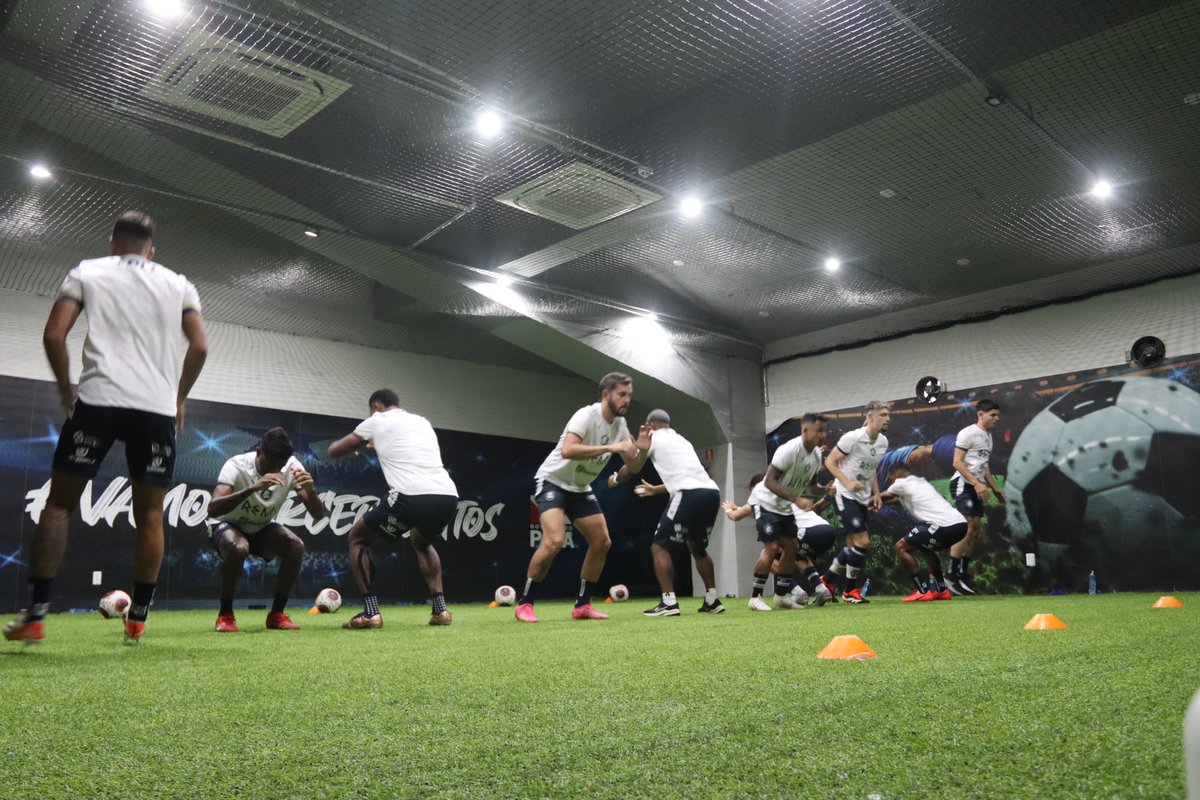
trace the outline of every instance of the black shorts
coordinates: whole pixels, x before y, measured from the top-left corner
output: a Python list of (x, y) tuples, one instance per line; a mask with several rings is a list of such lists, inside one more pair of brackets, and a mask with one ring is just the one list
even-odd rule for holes
[(758, 542), (773, 542), (786, 537), (796, 538), (798, 530), (794, 515), (789, 514), (785, 515), (777, 513), (754, 506), (757, 535)]
[(569, 491), (547, 481), (538, 481), (535, 487), (535, 501), (540, 515), (551, 509), (561, 509), (569, 521), (573, 521), (603, 513), (594, 494), (590, 489), (585, 492)]
[(798, 529), (798, 554), (810, 560), (832, 548), (835, 542), (836, 534), (833, 528), (828, 525), (815, 525)]
[(270, 522), (254, 533), (247, 533), (231, 523), (218, 520), (208, 523), (208, 538), (211, 546), (219, 553), (217, 541), (223, 532), (227, 529), (234, 529), (246, 539), (249, 545), (249, 554), (269, 560), (277, 555), (272, 551), (267, 550), (266, 542), (269, 534), (277, 529), (282, 530), (283, 526), (275, 522)]
[(653, 538), (653, 543), (666, 547), (671, 542), (680, 543), (686, 541), (697, 544), (701, 550), (706, 548), (720, 508), (720, 491), (713, 489), (693, 489), (679, 491), (671, 500), (669, 507), (660, 519)]
[(416, 495), (406, 495), (393, 491), (364, 515), (363, 520), (389, 538), (397, 539), (407, 532), (416, 530), (427, 542), (431, 542), (442, 530), (452, 523), (457, 510), (458, 500), (456, 496), (436, 494)]
[(835, 500), (844, 533), (852, 533), (865, 532), (867, 528), (868, 510), (867, 506), (851, 498), (845, 497), (839, 494), (835, 496)]
[(973, 484), (967, 482), (959, 475), (955, 475), (950, 482), (950, 492), (957, 510), (966, 517), (983, 517), (983, 505)]
[(175, 418), (135, 409), (95, 406), (76, 400), (73, 410), (63, 426), (54, 455), (53, 468), (78, 477), (93, 478), (98, 474), (100, 466), (115, 441), (125, 442), (126, 458), (130, 478), (133, 482), (159, 486), (171, 486), (176, 456), (176, 431)]
[(965, 537), (968, 525), (964, 522), (946, 526), (933, 525), (924, 523), (919, 523), (903, 538), (912, 547), (934, 551), (947, 549)]

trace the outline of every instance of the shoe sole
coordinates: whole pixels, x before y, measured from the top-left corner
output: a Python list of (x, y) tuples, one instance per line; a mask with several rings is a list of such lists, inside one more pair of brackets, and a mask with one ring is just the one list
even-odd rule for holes
[(722, 613), (726, 610), (724, 606), (719, 606), (715, 608), (706, 609), (704, 608), (698, 609), (698, 613), (714, 614), (718, 614)]
[(657, 617), (680, 616), (680, 611), (677, 609), (660, 612), (643, 612), (643, 616), (648, 617)]

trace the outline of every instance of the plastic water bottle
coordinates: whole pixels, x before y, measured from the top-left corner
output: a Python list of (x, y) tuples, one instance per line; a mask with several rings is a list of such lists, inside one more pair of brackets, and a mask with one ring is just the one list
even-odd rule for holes
[(1089, 575), (1088, 582), (1088, 595), (1094, 595), (1098, 594), (1096, 576), (1095, 571), (1092, 570)]
[(864, 581), (861, 591), (861, 596), (866, 597), (869, 591), (870, 583), (869, 577), (868, 579)]

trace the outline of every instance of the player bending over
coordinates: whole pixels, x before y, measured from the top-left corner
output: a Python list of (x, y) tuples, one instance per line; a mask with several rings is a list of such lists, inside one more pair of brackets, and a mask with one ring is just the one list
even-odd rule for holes
[[(915, 590), (902, 602), (919, 602), (951, 599), (951, 592), (944, 587), (941, 565), (937, 551), (950, 548), (966, 535), (967, 521), (925, 478), (914, 475), (905, 464), (898, 464), (893, 468), (890, 485), (880, 498), (885, 502), (899, 502), (917, 523), (908, 534), (896, 541), (895, 550), (898, 560), (910, 574)], [(928, 566), (928, 579), (922, 577), (915, 557), (918, 553)]]

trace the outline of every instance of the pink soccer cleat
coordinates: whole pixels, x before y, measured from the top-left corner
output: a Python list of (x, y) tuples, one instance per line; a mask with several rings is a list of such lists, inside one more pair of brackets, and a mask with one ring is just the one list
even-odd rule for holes
[(5, 625), (3, 631), (4, 638), (9, 641), (22, 641), (28, 644), (36, 644), (44, 641), (44, 625), (42, 621), (26, 622), (23, 610), (18, 617)]
[(572, 613), (572, 619), (577, 620), (595, 619), (600, 620), (610, 618), (607, 614), (596, 611), (592, 605), (589, 603), (584, 605), (573, 608)]
[(517, 606), (514, 615), (518, 621), (529, 623), (536, 623), (539, 621), (534, 612), (534, 606), (530, 603), (526, 603)]
[(294, 623), (286, 613), (280, 612), (268, 613), (265, 623), (265, 628), (273, 630), (299, 630), (300, 626)]

